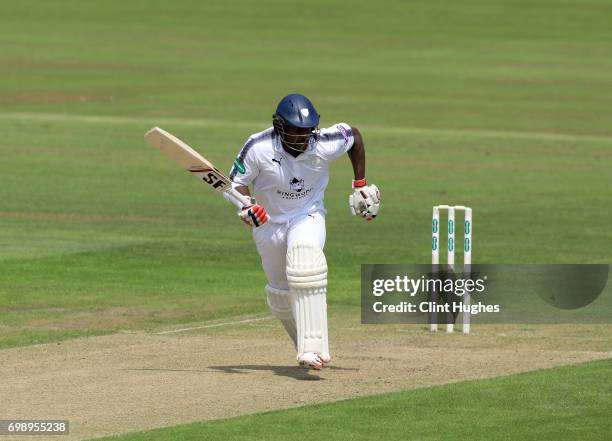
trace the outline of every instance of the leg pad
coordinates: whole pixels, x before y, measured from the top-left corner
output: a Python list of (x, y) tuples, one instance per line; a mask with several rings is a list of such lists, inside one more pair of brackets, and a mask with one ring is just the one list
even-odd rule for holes
[(266, 285), (267, 301), (268, 306), (272, 314), (280, 320), (293, 343), (295, 348), (297, 346), (297, 328), (293, 313), (293, 296), (289, 290), (279, 289)]
[(327, 266), (325, 257), (322, 250), (316, 245), (307, 243), (298, 243), (289, 248), (287, 254), (287, 278), (293, 301), (292, 305), (297, 327), (297, 341), (298, 357), (306, 352), (314, 352), (320, 355), (327, 363), (330, 359), (328, 337), (326, 293), (327, 285)]

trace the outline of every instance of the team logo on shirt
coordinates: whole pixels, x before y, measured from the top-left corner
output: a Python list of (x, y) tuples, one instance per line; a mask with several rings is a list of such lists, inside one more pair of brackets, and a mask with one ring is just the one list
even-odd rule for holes
[(290, 186), (291, 190), (296, 192), (299, 193), (304, 189), (304, 180), (295, 177), (290, 180)]
[(277, 190), (277, 194), (283, 199), (287, 199), (291, 200), (302, 199), (310, 195), (313, 189), (314, 188), (305, 188), (304, 179), (294, 177), (289, 180), (289, 185), (290, 191)]
[(243, 162), (238, 158), (236, 158), (233, 163), (234, 166), (239, 173), (243, 174), (246, 172), (246, 168)]

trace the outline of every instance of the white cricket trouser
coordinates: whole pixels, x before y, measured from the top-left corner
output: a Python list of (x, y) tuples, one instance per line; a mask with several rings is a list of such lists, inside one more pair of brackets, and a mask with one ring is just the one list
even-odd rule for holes
[(322, 212), (315, 212), (307, 215), (302, 215), (282, 224), (268, 222), (259, 227), (253, 228), (253, 237), (262, 261), (262, 265), (270, 286), (277, 289), (289, 289), (286, 274), (286, 262), (287, 248), (298, 242), (311, 242), (323, 249), (326, 237), (325, 216)]

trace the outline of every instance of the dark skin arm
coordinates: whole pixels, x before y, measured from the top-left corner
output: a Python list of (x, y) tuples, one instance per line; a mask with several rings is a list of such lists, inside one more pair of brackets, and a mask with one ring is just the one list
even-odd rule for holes
[(347, 152), (351, 162), (354, 172), (355, 180), (365, 179), (365, 149), (362, 137), (360, 131), (355, 127), (351, 127), (354, 139), (354, 143), (350, 150)]
[(238, 192), (246, 196), (251, 196), (249, 189), (247, 186), (237, 186), (236, 189)]

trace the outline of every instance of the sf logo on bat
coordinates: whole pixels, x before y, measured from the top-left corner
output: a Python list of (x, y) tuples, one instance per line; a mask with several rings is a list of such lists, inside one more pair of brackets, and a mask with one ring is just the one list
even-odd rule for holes
[(189, 171), (193, 173), (201, 174), (201, 179), (205, 182), (210, 185), (214, 188), (218, 190), (223, 190), (227, 184), (221, 174), (216, 171), (217, 170), (206, 168), (201, 168), (191, 168)]

